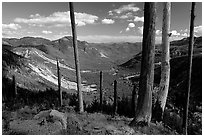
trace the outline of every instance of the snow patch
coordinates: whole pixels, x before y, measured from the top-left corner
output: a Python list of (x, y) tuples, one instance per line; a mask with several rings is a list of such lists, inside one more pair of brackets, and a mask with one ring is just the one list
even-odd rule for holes
[[(35, 55), (36, 53), (37, 55), (45, 60), (46, 60), (51, 63), (56, 65), (57, 63), (57, 61), (55, 60), (51, 60), (53, 59), (48, 58), (41, 53), (37, 51), (35, 51)], [(69, 69), (67, 70), (75, 71), (75, 69), (69, 67), (61, 63), (59, 63), (59, 66), (62, 68)]]
[(112, 74), (113, 76), (117, 75), (116, 71), (115, 73)]
[(30, 50), (28, 49), (24, 49), (26, 50), (17, 51), (13, 51), (18, 55), (20, 55), (26, 58), (27, 58), (31, 57), (29, 56), (30, 54)]
[[(57, 61), (55, 60), (53, 60), (43, 55), (42, 53), (35, 51), (35, 55), (36, 53), (37, 55), (47, 61), (44, 62), (47, 63), (51, 63), (55, 65), (57, 64)], [(73, 71), (74, 71), (76, 70), (63, 64), (59, 62), (59, 67), (67, 69)], [(85, 73), (89, 73), (92, 71), (88, 70), (83, 70), (80, 72)], [(64, 61), (64, 59), (61, 60)]]
[(99, 52), (101, 57), (106, 58), (108, 58), (103, 52)]
[[(45, 66), (41, 64), (39, 64), (36, 66), (33, 65), (29, 63), (30, 68), (34, 71), (40, 76), (45, 79), (55, 84), (56, 85), (58, 85), (58, 77), (53, 74), (52, 71), (51, 71)], [(61, 85), (63, 88), (77, 90), (77, 83), (75, 82), (69, 81), (65, 79), (62, 76), (61, 81)], [(83, 83), (82, 85), (82, 91), (86, 92), (90, 92), (98, 90), (96, 89), (97, 88), (90, 85), (86, 85), (86, 87)]]
[(137, 73), (137, 74), (125, 77), (124, 79), (129, 80), (131, 78), (135, 77), (139, 77), (140, 75), (140, 73)]
[(91, 73), (91, 71), (89, 70), (83, 70), (80, 72), (85, 73)]

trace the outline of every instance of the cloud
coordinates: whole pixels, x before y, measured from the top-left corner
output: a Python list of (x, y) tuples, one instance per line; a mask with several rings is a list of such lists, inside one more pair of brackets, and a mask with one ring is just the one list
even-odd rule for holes
[(42, 33), (45, 34), (51, 34), (53, 32), (51, 31), (43, 30)]
[(136, 12), (140, 10), (140, 8), (136, 7), (135, 4), (130, 4), (126, 5), (123, 5), (117, 9), (112, 10), (117, 13), (118, 14), (119, 14), (129, 11)]
[(118, 17), (118, 18), (122, 19), (126, 19), (133, 18), (133, 13), (131, 12), (129, 12), (125, 14)]
[(135, 27), (135, 24), (134, 23), (130, 23), (129, 22), (128, 27), (131, 28)]
[(130, 18), (132, 22), (134, 18), (135, 13), (136, 14), (137, 14), (136, 12), (140, 10), (140, 8), (135, 6), (135, 4), (131, 3), (133, 4), (123, 5), (118, 8), (108, 11), (108, 15), (112, 17), (112, 18), (121, 19), (129, 19), (130, 21)]
[(5, 29), (7, 30), (3, 30), (2, 33), (2, 37), (7, 38), (15, 38), (13, 37), (18, 38), (22, 37), (21, 33), (17, 32), (19, 31), (13, 30)]
[(130, 31), (130, 29), (135, 27), (135, 24), (133, 23), (129, 23), (127, 29), (126, 27), (126, 32), (129, 31)]
[(2, 29), (3, 29), (6, 30), (4, 29), (15, 30), (20, 29), (22, 27), (18, 24), (11, 23), (9, 24), (2, 24)]
[(189, 35), (187, 33), (183, 33), (183, 34), (180, 35), (186, 37)]
[(190, 31), (187, 29), (183, 30), (180, 30), (181, 34), (183, 32), (186, 33)]
[(128, 26), (126, 29), (126, 32), (131, 30), (130, 29)]
[[(202, 36), (202, 25), (198, 25), (200, 26), (195, 26), (194, 29), (194, 35), (197, 37)], [(181, 36), (185, 36), (185, 37), (189, 36), (190, 31), (187, 29), (183, 30), (180, 30), (180, 32)]]
[(130, 22), (131, 20), (131, 23), (134, 19), (134, 16), (138, 14), (137, 12), (140, 11), (140, 8), (135, 5), (137, 4), (132, 3), (131, 4), (123, 5), (118, 8), (116, 8), (112, 10), (108, 11), (108, 15), (112, 17), (112, 18), (119, 19), (124, 19)]
[(78, 39), (84, 41), (86, 41), (92, 43), (102, 43), (117, 42), (140, 42), (142, 41), (142, 37), (140, 36), (131, 35), (127, 36), (120, 36), (104, 35), (89, 35), (85, 36), (78, 36)]
[[(142, 42), (142, 36), (131, 35), (125, 36), (120, 36), (104, 35), (87, 35), (85, 36), (78, 36), (78, 39), (82, 41), (86, 41), (92, 43), (104, 43), (117, 42), (115, 43), (120, 42), (133, 42), (131, 43), (138, 42)], [(161, 36), (159, 36), (155, 38), (155, 43), (161, 43)]]
[(158, 35), (162, 34), (162, 31), (160, 30), (156, 30), (156, 35)]
[(15, 34), (15, 32), (13, 31), (7, 30), (9, 31), (4, 31), (2, 32), (3, 36), (9, 36)]
[(123, 15), (118, 18), (122, 19), (125, 19), (130, 18), (126, 15)]
[(137, 22), (144, 22), (144, 17), (141, 17), (135, 16), (134, 21)]
[(139, 33), (142, 34), (143, 34), (143, 26), (139, 27), (138, 26)]
[(199, 26), (194, 27), (194, 31), (196, 36), (202, 36), (202, 26), (201, 25)]
[(102, 24), (113, 24), (115, 21), (111, 19), (106, 19), (106, 18), (102, 20)]
[(202, 26), (196, 26), (195, 28), (194, 26), (194, 30), (197, 34), (198, 32), (201, 33), (202, 31)]
[(30, 18), (40, 17), (40, 14), (36, 13), (38, 14), (32, 15), (31, 13)]
[[(30, 25), (35, 25), (37, 26), (42, 25), (58, 27), (63, 27), (67, 25), (71, 26), (70, 25), (71, 21), (70, 20), (70, 12), (68, 11), (66, 12), (55, 12), (52, 14), (48, 16), (42, 16), (38, 14), (32, 15), (30, 15), (30, 18), (15, 18), (14, 21), (18, 23), (24, 23)], [(76, 24), (79, 26), (84, 26), (88, 24), (94, 24), (97, 19), (98, 21), (98, 16), (93, 15), (85, 13), (79, 13), (75, 12), (75, 16)]]
[(114, 12), (110, 11), (109, 10), (108, 15), (112, 16), (114, 14), (112, 13)]
[(171, 32), (173, 36), (180, 36), (181, 34), (176, 31), (177, 30), (172, 30)]
[(5, 37), (11, 37), (17, 34), (17, 30), (21, 28), (22, 27), (18, 24), (11, 23), (9, 24), (2, 24), (2, 36)]

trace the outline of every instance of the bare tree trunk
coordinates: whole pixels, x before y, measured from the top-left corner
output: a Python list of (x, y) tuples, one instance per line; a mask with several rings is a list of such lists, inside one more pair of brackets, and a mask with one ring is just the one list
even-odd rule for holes
[(100, 111), (102, 111), (102, 107), (103, 99), (102, 101), (103, 95), (103, 88), (102, 90), (103, 82), (103, 74), (101, 70), (100, 72)]
[(60, 71), (59, 62), (57, 59), (57, 68), (58, 82), (58, 86), (59, 100), (60, 106), (62, 106), (63, 105), (62, 98), (61, 83), (61, 76)]
[(16, 98), (17, 96), (17, 87), (16, 82), (15, 75), (13, 75), (13, 97)]
[(117, 82), (118, 81), (114, 80), (114, 115), (118, 114), (117, 113), (117, 111), (118, 105), (117, 107), (118, 103), (118, 101), (117, 98), (118, 100), (117, 93)]
[(81, 87), (81, 81), (80, 68), (79, 57), (78, 53), (77, 38), (76, 30), (75, 25), (75, 21), (74, 10), (73, 3), (71, 2), (69, 2), (70, 10), (71, 23), (72, 29), (73, 40), (74, 54), (75, 60), (76, 74), (77, 84), (78, 94), (79, 110), (80, 113), (84, 112), (83, 101), (83, 97)]
[(163, 19), (162, 36), (162, 50), (161, 67), (161, 76), (160, 85), (158, 93), (157, 100), (155, 105), (154, 112), (153, 112), (156, 119), (156, 121), (162, 121), (167, 98), (169, 88), (170, 72), (170, 64), (169, 59), (170, 61), (169, 43), (169, 39), (170, 23), (171, 5), (171, 3), (169, 2), (164, 2), (163, 5), (164, 6), (163, 11)]
[(149, 125), (151, 119), (152, 101), (152, 95), (154, 76), (154, 67), (155, 47), (155, 32), (156, 12), (156, 3), (153, 3), (145, 2), (144, 9), (144, 23), (143, 36), (142, 53), (141, 72), (140, 79), (138, 97), (138, 103), (134, 120), (130, 123), (131, 126), (138, 125)]
[(183, 121), (184, 134), (188, 135), (187, 134), (188, 118), (188, 114), (189, 100), (190, 94), (191, 84), (191, 80), (192, 64), (193, 49), (194, 39), (194, 26), (195, 12), (194, 14), (195, 10), (195, 2), (192, 2), (191, 13), (190, 28), (190, 37), (189, 42), (188, 57), (189, 68), (188, 69), (188, 76), (187, 83), (188, 81), (186, 99), (186, 104), (184, 108), (184, 112)]
[(133, 85), (132, 96), (132, 113), (134, 117), (136, 111), (136, 107), (137, 101), (136, 103), (137, 98), (136, 91), (136, 84)]

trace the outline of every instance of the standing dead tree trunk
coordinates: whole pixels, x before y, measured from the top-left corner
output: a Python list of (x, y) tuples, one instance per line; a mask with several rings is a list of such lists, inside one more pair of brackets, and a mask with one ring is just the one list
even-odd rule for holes
[(170, 61), (169, 41), (170, 21), (171, 7), (171, 3), (169, 2), (164, 2), (163, 5), (163, 18), (162, 35), (162, 49), (161, 68), (161, 76), (160, 85), (158, 93), (157, 100), (155, 106), (153, 110), (155, 120), (159, 122), (162, 121), (167, 98), (169, 88), (170, 72), (170, 64), (169, 59)]
[(75, 25), (75, 21), (74, 10), (73, 3), (71, 2), (69, 2), (70, 10), (71, 23), (72, 29), (73, 40), (74, 54), (75, 60), (76, 74), (77, 84), (78, 94), (79, 110), (80, 113), (84, 112), (83, 101), (83, 97), (81, 87), (81, 81), (80, 68), (79, 57), (78, 53), (77, 38), (76, 30)]
[(17, 87), (16, 82), (15, 75), (13, 75), (13, 97), (16, 98), (17, 96)]
[(102, 90), (103, 84), (103, 74), (101, 70), (100, 72), (100, 111), (102, 111), (102, 107), (103, 99), (102, 101), (103, 95), (103, 88)]
[(61, 83), (61, 77), (59, 63), (58, 58), (56, 61), (57, 61), (57, 68), (58, 82), (58, 86), (59, 100), (60, 106), (62, 106), (63, 105), (62, 98)]
[(143, 38), (142, 51), (142, 55), (141, 70), (139, 87), (138, 98), (138, 104), (136, 110), (135, 117), (131, 123), (130, 124), (131, 126), (138, 125), (149, 125), (151, 119), (152, 101), (152, 95), (154, 76), (154, 67), (155, 47), (155, 32), (156, 12), (156, 3), (153, 3), (145, 2), (144, 9), (144, 21)]
[(136, 91), (136, 84), (133, 85), (132, 96), (132, 103), (131, 101), (132, 107), (132, 113), (134, 117), (136, 110), (136, 102), (137, 98)]
[(117, 98), (118, 100), (117, 93), (117, 82), (118, 81), (114, 80), (114, 115), (118, 114), (117, 113), (117, 111), (118, 105), (117, 107), (118, 103), (118, 101)]
[(186, 103), (184, 109), (183, 123), (184, 133), (185, 134), (187, 135), (188, 118), (188, 114), (189, 100), (190, 94), (191, 84), (191, 80), (192, 64), (193, 51), (194, 37), (194, 26), (195, 12), (194, 14), (195, 10), (195, 2), (192, 2), (191, 13), (190, 28), (190, 37), (189, 41), (188, 54), (188, 61), (189, 65), (187, 66), (189, 66), (188, 71), (188, 76), (187, 80), (188, 84), (187, 83), (188, 88), (187, 86), (186, 101)]

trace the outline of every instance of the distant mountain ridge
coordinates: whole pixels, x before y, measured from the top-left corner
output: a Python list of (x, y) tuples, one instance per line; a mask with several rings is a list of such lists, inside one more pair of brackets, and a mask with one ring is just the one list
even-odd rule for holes
[[(56, 63), (56, 59), (60, 60), (61, 68), (61, 72), (63, 76), (64, 82), (64, 88), (68, 88), (65, 83), (68, 82), (72, 82), (70, 86), (72, 85), (72, 89), (74, 89), (75, 76), (74, 53), (73, 55), (72, 36), (66, 36), (56, 40), (52, 41), (47, 39), (41, 38), (26, 37), (18, 39), (14, 38), (2, 38), (2, 52), (3, 71), (5, 72), (5, 76), (11, 78), (15, 74), (19, 79), (19, 84), (23, 87), (27, 88), (30, 87), (34, 89), (40, 87), (44, 88), (49, 87), (56, 87), (57, 82)], [(141, 57), (141, 43), (131, 43), (127, 42), (115, 43), (89, 43), (85, 41), (78, 41), (79, 53), (81, 70), (82, 74), (85, 73), (93, 73), (98, 72), (101, 70), (108, 71), (118, 67), (118, 65), (123, 67), (135, 69), (136, 67), (139, 72)], [(185, 39), (183, 40), (171, 42), (171, 53), (172, 57), (175, 57), (187, 54), (187, 45), (180, 45), (180, 43), (186, 43)], [(202, 50), (202, 38), (197, 38), (195, 44), (198, 45), (194, 50), (195, 54), (200, 54)], [(159, 49), (156, 49), (156, 58), (155, 63), (160, 63), (160, 57), (161, 53)], [(87, 80), (86, 78), (82, 77), (82, 81), (86, 84)], [(21, 67), (15, 67), (19, 62)], [(11, 62), (7, 59), (11, 57)], [(18, 58), (22, 58), (19, 60), (14, 60)], [(179, 46), (174, 45), (178, 43)], [(23, 66), (20, 64), (24, 64)]]
[[(172, 41), (170, 43), (170, 56), (171, 58), (175, 58), (180, 56), (184, 56), (188, 54), (188, 48), (189, 36), (188, 38), (184, 38), (180, 40)], [(126, 62), (120, 65), (121, 67), (132, 68), (130, 69), (138, 67), (138, 63), (140, 63), (142, 58), (142, 56), (141, 52), (137, 54), (132, 58)], [(194, 48), (194, 54), (201, 54), (202, 52), (202, 36), (200, 37), (195, 37)], [(160, 51), (161, 45), (157, 45), (155, 49), (155, 63), (159, 64), (161, 55), (161, 49)]]
[[(188, 45), (189, 41), (189, 37), (185, 38), (184, 38), (180, 40), (172, 41), (170, 43), (171, 46), (177, 46)], [(194, 46), (198, 46), (198, 45), (202, 44), (202, 36), (198, 37), (194, 37)]]
[[(74, 53), (73, 55), (72, 36), (66, 36), (59, 39), (52, 41), (42, 38), (24, 37), (19, 39), (13, 38), (2, 38), (3, 56), (3, 66), (4, 76), (11, 79), (13, 74), (17, 76), (18, 85), (24, 88), (39, 89), (43, 90), (48, 87), (56, 88), (57, 81), (56, 66), (56, 58), (60, 61), (61, 74), (63, 75), (62, 86), (65, 89), (76, 90), (75, 76)], [(140, 46), (135, 43), (127, 43), (97, 44), (89, 43), (85, 41), (81, 41), (77, 40), (78, 44), (80, 61), (81, 70), (82, 74), (96, 72), (100, 70), (105, 70), (109, 71), (120, 63), (132, 57), (135, 53), (140, 52)], [(87, 85), (87, 79), (82, 76), (82, 80), (85, 85), (84, 90), (92, 90), (91, 85)], [(22, 60), (15, 60), (11, 62), (8, 59), (9, 56), (12, 59), (22, 58)], [(18, 62), (26, 65), (17, 67)]]

